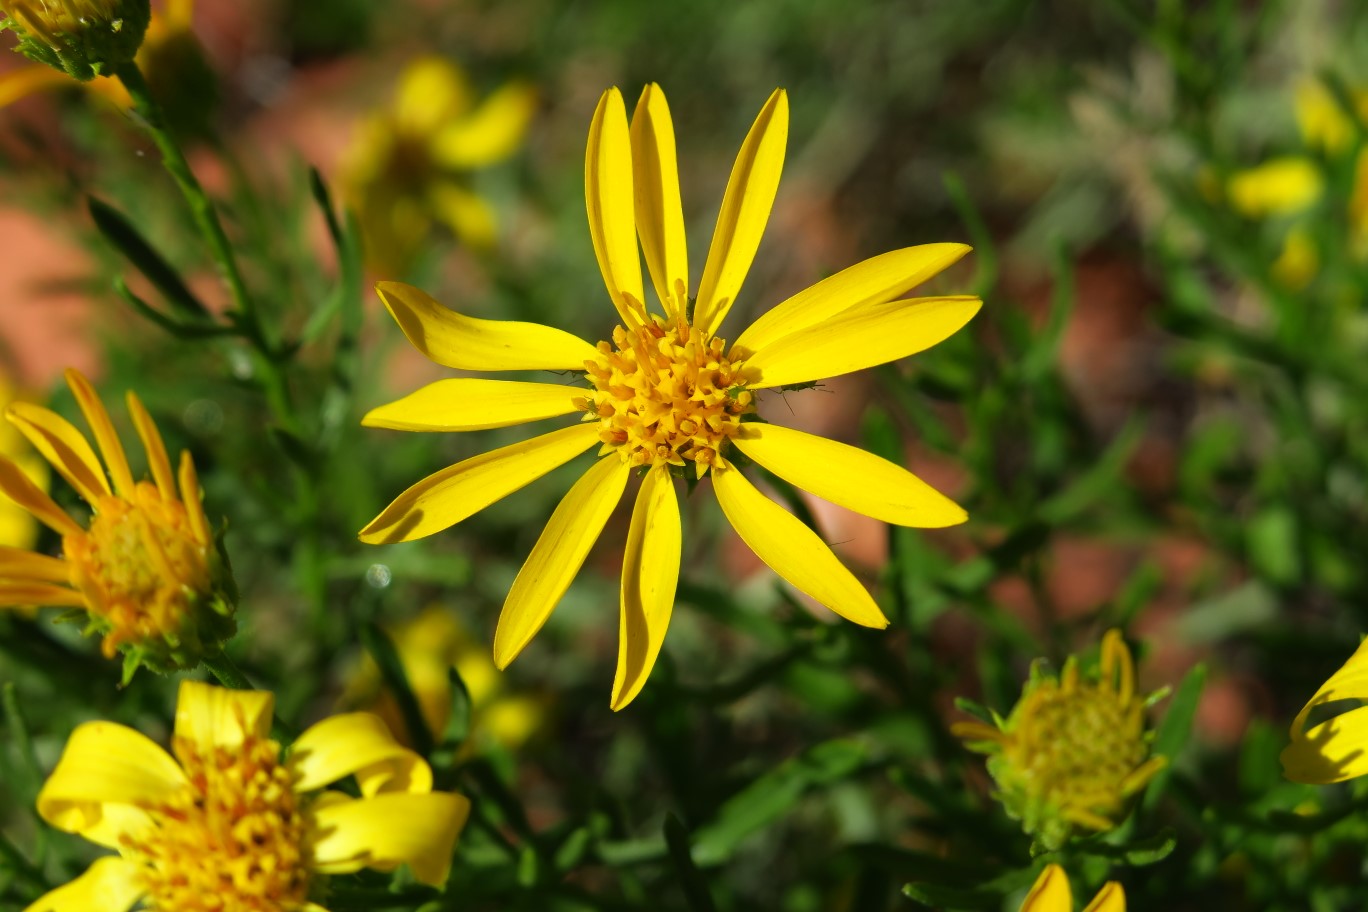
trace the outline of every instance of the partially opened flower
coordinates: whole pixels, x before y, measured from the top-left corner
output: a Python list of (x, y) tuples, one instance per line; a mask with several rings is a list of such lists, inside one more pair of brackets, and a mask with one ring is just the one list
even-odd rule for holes
[(506, 83), (477, 104), (465, 74), (448, 59), (426, 56), (411, 63), (401, 75), (392, 108), (370, 115), (362, 124), (342, 171), (342, 188), (357, 210), (366, 238), (368, 256), (377, 268), (402, 273), (436, 224), (444, 225), (466, 244), (484, 248), (494, 242), (498, 225), (493, 209), (471, 186), (470, 175), (510, 157), (522, 145), (537, 105), (536, 91), (523, 81)]
[(116, 68), (133, 60), (143, 40), (150, 16), (150, 0), (5, 0), (0, 7), (0, 29), (12, 29), (19, 39), (18, 50), (34, 61), (61, 71), (78, 80), (87, 81), (101, 75), (110, 75)]
[[(593, 447), (599, 456), (557, 507), (506, 598), (494, 640), (495, 663), (505, 668), (541, 628), (579, 570), (636, 469), (641, 477), (625, 548), (620, 600), (619, 656), (611, 703), (618, 710), (637, 696), (658, 656), (673, 606), (681, 555), (681, 520), (674, 479), (710, 477), (722, 510), (743, 541), (790, 584), (843, 617), (871, 628), (889, 623), (871, 596), (815, 532), (760, 492), (740, 471), (742, 456), (819, 497), (884, 521), (910, 526), (937, 527), (963, 522), (966, 513), (905, 469), (854, 447), (756, 420), (757, 392), (798, 386), (898, 359), (934, 345), (960, 329), (981, 306), (975, 296), (901, 297), (966, 254), (967, 246), (935, 244), (893, 251), (853, 266), (785, 300), (756, 321), (729, 346), (717, 334), (740, 291), (775, 198), (786, 142), (789, 103), (782, 89), (773, 93), (750, 130), (733, 169), (696, 296), (691, 291), (672, 124), (662, 90), (651, 84), (642, 94), (630, 128), (618, 89), (603, 94), (591, 124), (586, 160), (586, 193), (591, 239), (620, 326), (596, 346), (550, 326), (470, 318), (449, 310), (411, 286), (382, 282), (378, 292), (412, 343), (434, 362), (468, 371), (557, 370), (581, 372), (585, 386), (465, 378), (441, 380), (365, 416), (367, 425), (418, 431), (467, 431), (577, 414), (579, 423), (460, 462), (423, 480), (402, 494), (360, 533), (364, 542), (381, 543), (415, 540), (453, 525)], [(652, 314), (645, 305), (637, 235), (662, 309)]]
[(1149, 755), (1152, 733), (1147, 730), (1145, 711), (1151, 699), (1137, 693), (1132, 656), (1119, 631), (1111, 629), (1103, 638), (1098, 673), (1084, 678), (1074, 657), (1069, 658), (1059, 678), (1045, 673), (1036, 664), (1021, 697), (1007, 719), (990, 725), (980, 722), (954, 723), (951, 731), (972, 749), (989, 755), (987, 767), (998, 788), (997, 796), (1010, 816), (1021, 821), (1025, 830), (1045, 852), (1059, 849), (1077, 829), (1102, 832), (1111, 829), (1124, 815), (1129, 798), (1143, 788), (1166, 764), (1166, 757)]
[[(1368, 773), (1368, 707), (1361, 703), (1368, 699), (1368, 640), (1365, 640), (1339, 670), (1334, 673), (1307, 703), (1295, 718), (1290, 728), (1290, 744), (1282, 751), (1281, 760), (1287, 778), (1299, 783), (1328, 784), (1358, 777)], [(1310, 725), (1311, 715), (1332, 702), (1354, 700), (1361, 704), (1350, 707), (1341, 703), (1339, 712)]]
[[(1020, 912), (1073, 912), (1074, 906), (1069, 880), (1065, 871), (1058, 864), (1050, 864), (1044, 869), (1020, 908)], [(1108, 881), (1085, 908), (1083, 912), (1125, 912), (1126, 906), (1124, 891), (1120, 884), (1114, 881)]]
[(205, 515), (195, 468), (188, 452), (181, 453), (178, 472), (174, 473), (159, 431), (136, 395), (128, 392), (128, 407), (147, 456), (152, 481), (135, 479), (109, 414), (89, 381), (74, 369), (65, 375), (96, 440), (103, 463), (82, 433), (54, 411), (29, 403), (14, 402), (4, 414), (90, 506), (93, 515), (84, 523), (65, 512), (9, 458), (0, 456), (0, 492), (62, 536), (62, 558), (16, 548), (0, 548), (0, 606), (49, 606), (82, 609), (89, 633), (102, 635), (105, 657), (124, 651), (126, 679), (141, 664), (158, 671), (192, 668), (205, 657), (215, 655), (235, 631), (232, 578)]
[[(38, 799), (38, 812), (50, 825), (119, 852), (95, 861), (83, 875), (34, 902), (25, 912), (126, 912), (139, 902), (151, 912), (197, 912), (210, 909), (273, 912), (326, 912), (309, 898), (321, 894), (324, 876), (368, 869), (391, 871), (406, 863), (419, 881), (438, 887), (446, 881), (454, 845), (468, 815), (469, 803), (462, 795), (432, 791), (432, 771), (418, 755), (396, 743), (378, 718), (363, 712), (330, 717), (305, 730), (284, 755), (270, 734), (274, 706), (272, 693), (230, 690), (186, 680), (180, 688), (170, 754), (135, 730), (102, 720), (77, 726)], [(326, 786), (352, 777), (359, 797)]]

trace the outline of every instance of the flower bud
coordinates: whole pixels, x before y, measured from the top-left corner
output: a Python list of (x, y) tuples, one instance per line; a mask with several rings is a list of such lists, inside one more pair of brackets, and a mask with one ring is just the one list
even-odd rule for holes
[(30, 59), (54, 67), (81, 81), (88, 81), (99, 75), (111, 75), (115, 68), (133, 61), (142, 43), (150, 18), (150, 0), (3, 0), (1, 28), (13, 29), (19, 39), (17, 49)]

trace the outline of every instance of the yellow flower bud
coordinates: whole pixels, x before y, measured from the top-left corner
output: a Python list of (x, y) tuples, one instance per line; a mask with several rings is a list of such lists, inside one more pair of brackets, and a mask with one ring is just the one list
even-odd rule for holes
[(32, 60), (54, 67), (81, 81), (88, 81), (99, 75), (110, 75), (115, 68), (133, 61), (142, 43), (150, 18), (150, 0), (6, 0), (0, 10), (5, 15), (0, 27), (12, 29), (19, 38), (18, 50)]

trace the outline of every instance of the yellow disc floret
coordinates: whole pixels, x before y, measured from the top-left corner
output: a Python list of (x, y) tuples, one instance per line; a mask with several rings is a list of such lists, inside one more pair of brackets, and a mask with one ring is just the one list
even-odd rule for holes
[(145, 808), (153, 823), (135, 837), (124, 836), (125, 855), (137, 863), (149, 908), (158, 912), (208, 912), (212, 910), (239, 910), (243, 912), (291, 912), (304, 906), (308, 893), (310, 857), (306, 816), (293, 786), (289, 769), (280, 763), (278, 743), (248, 734), (240, 745), (203, 751), (190, 739), (177, 736), (171, 745), (190, 782), (167, 800)]
[(654, 316), (636, 329), (615, 328), (612, 343), (598, 343), (599, 357), (586, 363), (586, 375), (596, 392), (575, 401), (588, 412), (586, 420), (598, 420), (605, 453), (615, 448), (627, 463), (642, 467), (666, 463), (681, 467), (692, 461), (698, 478), (717, 462), (729, 439), (738, 433), (743, 416), (755, 411), (753, 395), (746, 389), (741, 362), (727, 359), (724, 340), (711, 337), (681, 319), (673, 321)]
[(952, 728), (974, 748), (990, 754), (987, 767), (999, 789), (998, 797), (1010, 815), (1022, 821), (1024, 829), (1048, 852), (1060, 847), (1076, 827), (1105, 832), (1122, 817), (1128, 798), (1141, 789), (1165, 764), (1164, 757), (1149, 757), (1151, 737), (1145, 723), (1146, 699), (1136, 694), (1132, 658), (1118, 631), (1112, 630), (1103, 639), (1100, 673), (1095, 680), (1082, 680), (1076, 661), (1070, 657), (1059, 679), (1036, 672), (1006, 721), (996, 728), (979, 723), (959, 723)]

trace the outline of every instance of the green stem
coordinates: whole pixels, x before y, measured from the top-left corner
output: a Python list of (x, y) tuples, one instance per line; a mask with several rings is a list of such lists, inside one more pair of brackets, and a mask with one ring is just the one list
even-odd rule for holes
[(243, 673), (223, 651), (214, 656), (202, 658), (202, 664), (225, 687), (241, 690), (253, 690), (253, 686)]

